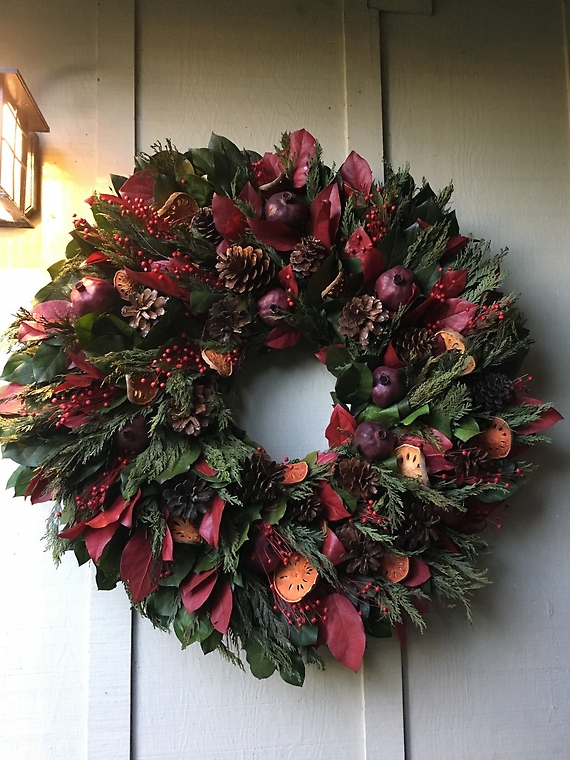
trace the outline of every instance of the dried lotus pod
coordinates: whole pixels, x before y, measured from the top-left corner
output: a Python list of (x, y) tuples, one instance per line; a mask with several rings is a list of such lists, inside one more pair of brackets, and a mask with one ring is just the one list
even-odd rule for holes
[(501, 459), (507, 457), (511, 450), (513, 435), (509, 425), (502, 419), (498, 417), (494, 417), (491, 421), (487, 429), (472, 439), (474, 444), (480, 449), (487, 454), (488, 458), (493, 459)]
[(395, 453), (399, 473), (419, 480), (428, 487), (430, 484), (423, 452), (418, 447), (408, 444), (403, 444), (396, 448), (394, 452)]
[(138, 290), (137, 284), (128, 276), (124, 270), (120, 270), (115, 273), (113, 284), (115, 288), (123, 300), (130, 301), (130, 296)]
[[(462, 353), (466, 353), (466, 346), (462, 335), (454, 330), (448, 329), (444, 329), (436, 332), (436, 337), (440, 337), (444, 341), (445, 351), (458, 350)], [(474, 357), (470, 356), (468, 365), (461, 374), (462, 376), (472, 373), (476, 367), (476, 363)]]
[(299, 554), (295, 553), (291, 555), (287, 565), (281, 564), (275, 571), (273, 580), (275, 592), (285, 601), (289, 603), (293, 603), (301, 601), (312, 589), (319, 578), (319, 574), (317, 570), (306, 558)]
[(293, 485), (302, 482), (307, 476), (309, 469), (307, 462), (303, 461), (298, 461), (300, 462), (291, 463), (285, 466), (283, 470), (283, 478), (282, 483), (285, 485)]
[(381, 569), (382, 575), (390, 581), (396, 583), (401, 581), (408, 575), (410, 567), (410, 561), (408, 556), (398, 556), (394, 554), (387, 554), (382, 557), (381, 564)]
[(232, 375), (233, 369), (233, 364), (226, 354), (220, 353), (212, 349), (205, 349), (200, 353), (205, 363), (223, 377), (228, 377)]
[(130, 374), (125, 376), (127, 393), (127, 397), (130, 402), (142, 406), (150, 403), (155, 399), (159, 392), (159, 385), (155, 373), (146, 373), (142, 374)]
[(188, 194), (183, 192), (175, 192), (169, 196), (162, 207), (157, 211), (157, 215), (172, 223), (190, 222), (200, 207), (194, 198)]
[(174, 542), (195, 545), (202, 543), (203, 540), (199, 532), (198, 527), (190, 521), (178, 516), (170, 515), (168, 519), (168, 523), (172, 536)]

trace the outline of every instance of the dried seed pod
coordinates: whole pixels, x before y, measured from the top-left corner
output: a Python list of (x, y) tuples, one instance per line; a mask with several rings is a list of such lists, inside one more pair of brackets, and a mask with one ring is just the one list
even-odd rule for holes
[(130, 374), (125, 376), (127, 393), (128, 400), (135, 404), (143, 406), (149, 404), (155, 399), (159, 392), (159, 383), (158, 385), (156, 374), (152, 373), (144, 373), (140, 374)]
[(508, 424), (502, 418), (496, 417), (491, 420), (488, 428), (483, 432), (472, 439), (476, 446), (487, 454), (488, 458), (493, 459), (501, 459), (507, 457), (510, 452), (512, 446), (513, 434)]
[[(443, 329), (436, 333), (436, 337), (440, 337), (443, 341), (446, 351), (458, 350), (462, 353), (466, 353), (466, 345), (462, 335), (455, 331), (450, 329)], [(475, 358), (471, 356), (468, 364), (461, 374), (462, 376), (472, 373), (476, 366)]]
[(307, 462), (301, 461), (299, 462), (291, 463), (285, 466), (283, 470), (283, 479), (282, 481), (284, 485), (290, 485), (302, 482), (307, 476), (309, 469)]
[(283, 564), (278, 567), (274, 574), (274, 587), (277, 594), (285, 601), (289, 603), (293, 603), (301, 601), (312, 589), (319, 578), (319, 574), (317, 570), (306, 558), (299, 554), (295, 553), (291, 555), (288, 565)]
[(162, 207), (157, 211), (157, 215), (172, 223), (190, 222), (200, 207), (194, 198), (188, 194), (183, 192), (176, 192), (171, 194)]
[(408, 575), (410, 567), (410, 562), (409, 557), (403, 556), (399, 556), (392, 554), (385, 554), (381, 561), (381, 571), (384, 577), (392, 582), (396, 583), (401, 581)]
[(168, 524), (174, 541), (180, 543), (196, 545), (202, 543), (203, 540), (199, 532), (199, 530), (192, 522), (181, 517), (171, 515), (168, 520)]
[(395, 449), (394, 453), (396, 456), (398, 471), (403, 475), (420, 480), (424, 485), (429, 486), (430, 484), (424, 456), (422, 452), (418, 447), (408, 444), (403, 444)]
[(226, 354), (220, 353), (212, 349), (205, 349), (200, 353), (205, 363), (223, 377), (228, 377), (232, 375), (233, 369), (233, 364)]

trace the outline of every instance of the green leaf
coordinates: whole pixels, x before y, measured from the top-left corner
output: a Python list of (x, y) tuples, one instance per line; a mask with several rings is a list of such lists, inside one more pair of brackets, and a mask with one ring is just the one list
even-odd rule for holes
[(195, 564), (198, 551), (198, 547), (189, 545), (179, 544), (174, 544), (174, 559), (171, 574), (163, 577), (158, 580), (161, 587), (179, 587), (180, 585), (193, 568)]
[(293, 625), (288, 625), (289, 639), (294, 646), (314, 646), (318, 639), (318, 626), (306, 623), (299, 628)]
[(373, 377), (371, 372), (367, 365), (360, 363), (355, 363), (340, 374), (335, 387), (335, 391), (339, 400), (344, 403), (352, 404), (366, 402), (370, 397), (373, 384)]
[(444, 434), (447, 438), (451, 439), (452, 435), (451, 424), (451, 420), (448, 416), (432, 411), (428, 417), (427, 424)]
[(197, 642), (203, 642), (214, 632), (214, 628), (211, 622), (204, 612), (198, 617), (198, 621), (189, 637), (187, 637), (187, 644), (191, 644)]
[(478, 424), (474, 418), (470, 416), (467, 416), (462, 418), (457, 426), (453, 430), (453, 435), (463, 442), (466, 442), (479, 433), (480, 431)]
[(174, 616), (178, 607), (180, 599), (180, 594), (178, 588), (170, 587), (160, 587), (149, 596), (146, 600), (146, 608), (149, 613), (153, 613), (158, 617), (163, 619), (165, 623), (171, 620)]
[(346, 367), (352, 363), (352, 355), (347, 349), (333, 346), (327, 351), (326, 358), (326, 368), (337, 378)]
[(382, 423), (388, 427), (392, 427), (396, 425), (400, 422), (400, 417), (397, 403), (384, 409), (371, 404), (359, 415), (358, 422), (370, 421)]
[(244, 156), (238, 147), (226, 137), (218, 135), (212, 132), (208, 145), (208, 148), (216, 152), (223, 154), (232, 162), (239, 166), (243, 165), (244, 161)]
[(60, 346), (51, 345), (44, 341), (38, 348), (33, 358), (33, 369), (35, 382), (39, 384), (51, 382), (54, 378), (65, 373), (67, 366), (67, 361), (65, 353)]
[(189, 613), (182, 605), (178, 611), (173, 622), (173, 627), (175, 634), (184, 648), (190, 643), (187, 638), (189, 630), (194, 624), (197, 613)]
[(213, 549), (211, 550), (206, 550), (203, 555), (199, 557), (192, 570), (197, 573), (212, 569), (218, 565), (220, 561), (218, 549)]
[(110, 174), (110, 178), (113, 188), (118, 195), (122, 186), (126, 182), (128, 178), (122, 175), (114, 174)]
[(281, 667), (279, 672), (282, 679), (288, 684), (300, 687), (303, 685), (305, 677), (305, 666), (301, 657), (296, 653), (291, 653), (291, 668)]
[(269, 677), (275, 672), (275, 665), (271, 659), (266, 655), (265, 650), (259, 642), (250, 640), (246, 644), (246, 658), (252, 674), (259, 679), (264, 679)]
[(219, 646), (222, 640), (223, 636), (221, 632), (214, 630), (208, 637), (200, 642), (201, 647), (204, 655), (206, 655), (216, 650)]
[(192, 196), (201, 207), (210, 205), (214, 192), (214, 187), (208, 180), (202, 177), (192, 174), (183, 176), (177, 177), (179, 180), (184, 179), (183, 187), (185, 192)]
[(25, 465), (20, 465), (11, 475), (7, 483), (6, 488), (14, 488), (14, 496), (24, 496), (31, 480), (34, 474), (34, 469)]
[(193, 439), (186, 442), (186, 449), (173, 466), (156, 476), (155, 480), (162, 484), (162, 483), (188, 471), (193, 463), (197, 460), (201, 453), (201, 445), (197, 440)]
[(10, 382), (19, 383), (23, 385), (28, 385), (34, 383), (33, 358), (31, 354), (21, 352), (12, 354), (6, 363), (2, 372), (1, 379)]
[(307, 288), (307, 298), (310, 304), (320, 304), (323, 300), (321, 296), (322, 291), (332, 283), (337, 276), (340, 268), (340, 263), (335, 255), (331, 255), (325, 259), (321, 265), (310, 279)]
[(11, 459), (19, 464), (34, 468), (40, 466), (51, 452), (53, 448), (53, 444), (42, 443), (32, 444), (28, 444), (20, 442), (8, 442), (2, 448), (2, 457)]
[(154, 199), (155, 205), (159, 210), (172, 194), (179, 191), (178, 183), (174, 177), (163, 174), (158, 174), (155, 181), (154, 190)]
[(84, 540), (81, 538), (75, 540), (73, 545), (73, 549), (78, 565), (81, 566), (85, 564), (90, 561), (90, 557), (86, 546)]
[(390, 229), (382, 240), (377, 246), (385, 259), (387, 269), (394, 267), (395, 265), (402, 264), (407, 254), (408, 247), (405, 236), (398, 224)]
[(392, 635), (392, 627), (388, 619), (384, 616), (380, 617), (376, 617), (371, 614), (371, 615), (365, 626), (367, 633), (376, 638), (390, 638)]
[(425, 404), (418, 408), (401, 420), (401, 425), (409, 425), (413, 423), (416, 419), (424, 415), (429, 414), (429, 404)]
[(206, 313), (214, 303), (218, 302), (223, 295), (219, 293), (214, 293), (207, 291), (194, 291), (191, 293), (190, 300), (192, 310), (197, 313)]
[(285, 514), (287, 506), (287, 500), (285, 496), (274, 505), (263, 510), (261, 514), (262, 517), (268, 524), (273, 525), (278, 524)]

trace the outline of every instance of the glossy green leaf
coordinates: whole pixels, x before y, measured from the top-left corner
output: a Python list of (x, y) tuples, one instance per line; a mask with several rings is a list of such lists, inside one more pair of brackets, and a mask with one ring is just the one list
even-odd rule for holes
[(246, 643), (246, 658), (252, 673), (257, 679), (264, 679), (270, 677), (275, 671), (275, 666), (272, 660), (266, 655), (265, 650), (258, 641), (250, 641)]
[(211, 634), (206, 638), (200, 642), (203, 654), (206, 655), (216, 650), (219, 646), (222, 640), (223, 636), (219, 631), (213, 630)]
[(202, 451), (200, 443), (194, 439), (188, 439), (185, 443), (186, 449), (184, 453), (171, 468), (165, 470), (156, 477), (157, 482), (162, 483), (188, 471), (193, 463), (198, 459)]
[(291, 667), (286, 669), (285, 665), (281, 667), (279, 673), (282, 680), (291, 685), (300, 687), (303, 686), (305, 678), (305, 666), (301, 657), (296, 653), (291, 653)]
[(21, 465), (25, 465), (33, 468), (41, 465), (53, 449), (53, 444), (43, 443), (30, 444), (15, 442), (6, 443), (2, 448), (2, 453), (3, 457), (11, 459)]
[(359, 363), (355, 363), (340, 374), (335, 387), (335, 391), (339, 400), (344, 403), (352, 404), (355, 403), (361, 403), (369, 399), (371, 394), (373, 383), (372, 371), (364, 364)]
[(359, 422), (366, 421), (370, 421), (382, 423), (388, 427), (392, 427), (398, 424), (400, 419), (397, 403), (387, 408), (383, 409), (374, 405), (370, 405), (359, 415), (358, 420)]
[(12, 474), (8, 480), (5, 488), (14, 488), (14, 496), (25, 496), (29, 484), (34, 474), (34, 469), (25, 465), (20, 465)]
[(291, 643), (295, 646), (314, 646), (318, 639), (318, 626), (306, 623), (299, 628), (293, 625), (288, 627), (289, 636)]
[(21, 352), (12, 354), (6, 363), (2, 372), (1, 379), (10, 382), (19, 383), (23, 385), (33, 384), (34, 380), (34, 375), (32, 359), (33, 359), (31, 354)]
[(412, 424), (415, 420), (424, 415), (429, 414), (429, 405), (425, 404), (412, 412), (403, 419), (401, 420), (401, 424), (406, 426)]
[(163, 587), (176, 586), (178, 587), (192, 570), (195, 564), (197, 555), (199, 550), (198, 546), (179, 544), (175, 544), (173, 552), (174, 560), (172, 567), (171, 574), (163, 577), (159, 579), (159, 586)]
[(44, 341), (38, 348), (34, 355), (32, 364), (33, 368), (35, 382), (39, 384), (52, 382), (56, 377), (65, 373), (67, 366), (67, 360), (66, 355), (61, 346), (54, 346)]
[(460, 420), (459, 424), (454, 428), (453, 433), (454, 436), (463, 442), (466, 442), (479, 433), (480, 431), (478, 424), (474, 418), (470, 416), (466, 416)]

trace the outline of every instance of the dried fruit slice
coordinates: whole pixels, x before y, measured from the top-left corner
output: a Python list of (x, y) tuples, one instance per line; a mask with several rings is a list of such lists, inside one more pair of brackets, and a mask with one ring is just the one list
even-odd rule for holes
[(159, 385), (155, 373), (146, 373), (144, 374), (134, 374), (125, 376), (127, 393), (128, 400), (137, 405), (146, 405), (153, 401), (159, 393)]
[(288, 565), (281, 564), (274, 573), (274, 587), (277, 594), (285, 601), (291, 603), (299, 602), (302, 599), (310, 592), (319, 578), (319, 574), (317, 570), (306, 558), (299, 554), (295, 553), (291, 555)]
[(171, 515), (168, 520), (168, 524), (174, 541), (178, 543), (193, 544), (199, 544), (203, 541), (198, 529), (193, 523), (178, 516), (173, 516)]
[(113, 283), (115, 288), (123, 300), (129, 301), (131, 294), (135, 293), (138, 289), (137, 284), (122, 270), (118, 270), (115, 275)]
[(227, 355), (219, 353), (212, 349), (204, 349), (201, 354), (203, 359), (208, 366), (216, 371), (220, 375), (224, 377), (228, 377), (232, 375), (233, 369), (233, 364)]
[(283, 470), (283, 476), (282, 483), (286, 485), (290, 485), (302, 482), (307, 476), (309, 469), (307, 462), (303, 461), (292, 463), (285, 466)]
[[(462, 353), (466, 353), (466, 346), (462, 335), (454, 330), (448, 329), (443, 329), (436, 333), (436, 336), (440, 336), (444, 343), (446, 351), (458, 350)], [(474, 371), (476, 364), (475, 360), (471, 355), (470, 357), (469, 363), (461, 375), (467, 375)]]
[(164, 218), (173, 223), (187, 222), (191, 220), (199, 209), (199, 205), (194, 198), (186, 193), (180, 192), (176, 192), (171, 194), (162, 207), (156, 212), (159, 216)]
[(409, 477), (418, 479), (426, 486), (430, 485), (424, 456), (422, 452), (418, 447), (408, 444), (403, 444), (395, 449), (394, 453), (396, 457), (397, 464), (399, 472)]
[(399, 582), (404, 579), (408, 575), (410, 567), (410, 562), (409, 557), (403, 556), (399, 556), (392, 554), (387, 554), (382, 557), (381, 564), (381, 571), (385, 578), (395, 583)]
[(475, 437), (473, 441), (478, 448), (485, 452), (490, 459), (501, 459), (507, 457), (511, 450), (513, 435), (509, 426), (502, 418), (496, 417), (491, 420), (488, 428), (483, 432)]

